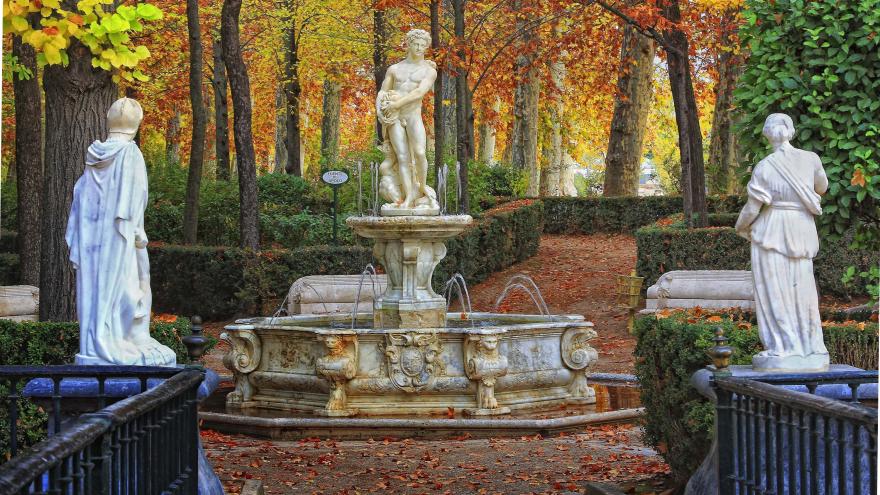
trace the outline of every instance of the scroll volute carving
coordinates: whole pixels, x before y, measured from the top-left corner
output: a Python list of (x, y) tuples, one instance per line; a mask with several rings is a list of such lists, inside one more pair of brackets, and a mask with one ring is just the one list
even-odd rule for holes
[(561, 349), (562, 359), (565, 365), (573, 370), (584, 370), (598, 359), (598, 352), (588, 343), (597, 336), (596, 332), (590, 328), (580, 327), (570, 327), (563, 333), (561, 344)]
[(233, 372), (242, 373), (249, 373), (253, 371), (258, 367), (261, 357), (262, 347), (260, 338), (252, 329), (236, 329), (221, 334), (221, 339), (229, 342), (231, 347), (229, 352), (224, 356), (223, 361), (225, 367)]

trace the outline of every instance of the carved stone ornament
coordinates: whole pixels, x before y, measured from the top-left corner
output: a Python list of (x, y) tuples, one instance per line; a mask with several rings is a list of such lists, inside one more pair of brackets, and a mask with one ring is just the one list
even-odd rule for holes
[(328, 416), (350, 416), (356, 414), (356, 410), (348, 408), (346, 388), (346, 383), (356, 375), (357, 367), (358, 344), (357, 335), (317, 335), (318, 340), (324, 343), (327, 349), (327, 354), (316, 361), (316, 372), (327, 379), (330, 383), (331, 392), (326, 406), (322, 409), (315, 410), (316, 414)]
[(435, 333), (405, 332), (407, 333), (390, 333), (386, 335), (385, 353), (387, 360), (389, 377), (396, 387), (413, 394), (429, 387), (436, 376), (442, 373), (443, 366), (440, 360), (441, 346), (439, 336)]
[(589, 341), (597, 336), (596, 332), (590, 328), (578, 327), (571, 327), (562, 335), (561, 344), (561, 352), (563, 363), (576, 373), (569, 386), (570, 401), (592, 403), (596, 401), (594, 389), (588, 385), (586, 373), (590, 365), (598, 359), (598, 353), (593, 347), (589, 345)]
[(465, 358), (465, 371), (469, 379), (477, 381), (476, 408), (464, 410), (467, 415), (490, 415), (509, 414), (510, 408), (503, 406), (499, 407), (494, 391), (495, 384), (497, 378), (506, 374), (508, 370), (508, 361), (506, 356), (500, 355), (499, 348), (500, 339), (498, 335), (469, 335), (466, 340), (464, 348)]
[(258, 367), (260, 361), (262, 348), (259, 336), (250, 329), (238, 329), (222, 333), (220, 338), (230, 343), (230, 349), (223, 359), (224, 366), (233, 372), (235, 385), (234, 391), (227, 395), (227, 404), (236, 405), (250, 401), (254, 394), (255, 390), (249, 379), (248, 375)]

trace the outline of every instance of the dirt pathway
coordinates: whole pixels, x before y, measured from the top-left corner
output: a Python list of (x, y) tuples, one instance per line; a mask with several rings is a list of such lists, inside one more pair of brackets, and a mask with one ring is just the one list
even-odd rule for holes
[[(488, 279), (470, 289), (473, 308), (480, 311), (492, 311), (495, 303), (511, 276), (521, 272), (532, 278), (540, 289), (551, 313), (580, 314), (593, 323), (599, 337), (590, 343), (599, 351), (599, 362), (590, 369), (595, 372), (633, 373), (632, 351), (636, 340), (628, 334), (626, 327), (626, 313), (616, 305), (616, 274), (628, 274), (635, 267), (636, 257), (635, 239), (631, 236), (598, 234), (593, 235), (543, 235), (538, 255), (494, 274)], [(537, 311), (531, 297), (521, 291), (513, 291), (499, 307), (499, 311), (533, 313)]]

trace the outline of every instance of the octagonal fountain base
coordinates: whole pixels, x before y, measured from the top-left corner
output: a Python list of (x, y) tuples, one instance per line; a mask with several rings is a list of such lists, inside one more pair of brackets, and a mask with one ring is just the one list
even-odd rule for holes
[(371, 328), (372, 314), (363, 313), (352, 326), (351, 315), (301, 316), (243, 319), (227, 327), (223, 337), (233, 346), (223, 361), (234, 374), (235, 389), (226, 398), (226, 409), (292, 411), (322, 416), (384, 416), (445, 414), (455, 410), (470, 416), (497, 416), (523, 410), (551, 410), (567, 404), (588, 404), (596, 401), (594, 390), (587, 383), (587, 370), (598, 354), (588, 343), (596, 335), (592, 324), (575, 315), (545, 316), (474, 313), (449, 313), (444, 328)]

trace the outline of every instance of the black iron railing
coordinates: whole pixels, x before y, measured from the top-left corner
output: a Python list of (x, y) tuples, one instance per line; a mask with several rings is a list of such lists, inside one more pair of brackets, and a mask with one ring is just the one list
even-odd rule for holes
[[(857, 390), (861, 383), (878, 383), (877, 371), (800, 375), (768, 375), (755, 379), (716, 375), (713, 382), (717, 398), (717, 418), (719, 490), (722, 495), (757, 494), (792, 495), (798, 494), (859, 495), (877, 493), (877, 441), (878, 411), (857, 403)], [(779, 385), (804, 385), (813, 393), (819, 385), (844, 384), (850, 388), (850, 403), (787, 389)]]
[[(50, 494), (166, 494), (196, 494), (198, 487), (198, 443), (197, 392), (205, 374), (199, 368), (122, 367), (108, 366), (0, 366), (0, 379), (9, 385), (10, 450), (19, 454), (0, 466), (0, 495), (19, 493)], [(18, 453), (16, 444), (18, 412), (22, 385), (32, 378), (50, 379), (52, 391), (43, 398), (50, 401), (50, 437)], [(62, 428), (63, 418), (62, 403), (69, 398), (64, 392), (66, 378), (96, 380), (97, 411), (83, 414)], [(109, 379), (133, 379), (139, 386), (138, 393), (105, 407), (106, 402), (114, 399), (105, 395), (105, 385)], [(165, 379), (153, 388), (147, 389), (149, 379)]]

